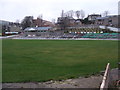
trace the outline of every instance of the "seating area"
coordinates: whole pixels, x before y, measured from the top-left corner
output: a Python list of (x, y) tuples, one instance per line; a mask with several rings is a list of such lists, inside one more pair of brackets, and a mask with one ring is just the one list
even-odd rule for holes
[(92, 38), (105, 39), (114, 39), (115, 37), (115, 39), (120, 37), (120, 33), (90, 33), (83, 35), (82, 38)]

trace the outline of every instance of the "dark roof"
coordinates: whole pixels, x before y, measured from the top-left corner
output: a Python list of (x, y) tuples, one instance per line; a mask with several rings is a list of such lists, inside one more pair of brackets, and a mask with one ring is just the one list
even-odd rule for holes
[(112, 17), (117, 17), (119, 15), (108, 15), (110, 16), (102, 17), (98, 17), (95, 19), (106, 19)]
[(87, 15), (90, 16), (102, 16), (99, 14), (90, 14), (92, 15)]

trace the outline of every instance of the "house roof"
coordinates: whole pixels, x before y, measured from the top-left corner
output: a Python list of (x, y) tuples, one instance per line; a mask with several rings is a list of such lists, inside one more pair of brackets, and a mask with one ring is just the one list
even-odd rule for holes
[(53, 27), (29, 27), (24, 30), (26, 31), (30, 31), (43, 30), (48, 30), (52, 28)]
[(95, 19), (106, 19), (112, 17), (116, 17), (118, 15), (108, 15), (110, 16), (102, 17), (98, 17)]
[(105, 19), (109, 17), (107, 17), (98, 17), (95, 19)]
[(37, 27), (37, 30), (48, 30), (52, 28), (53, 27)]
[(102, 16), (99, 14), (90, 14), (92, 15), (88, 15), (88, 17), (91, 16)]
[(37, 29), (34, 27), (29, 27), (24, 29), (26, 31), (35, 31)]

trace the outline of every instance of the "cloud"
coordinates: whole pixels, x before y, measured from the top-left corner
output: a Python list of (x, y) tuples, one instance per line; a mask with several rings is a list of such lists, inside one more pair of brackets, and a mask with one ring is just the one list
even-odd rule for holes
[(118, 0), (103, 0), (105, 1), (101, 0), (0, 0), (0, 10), (1, 12), (0, 17), (1, 17), (0, 19), (10, 20), (11, 21), (16, 21), (14, 20), (18, 19), (22, 20), (26, 15), (33, 15), (35, 18), (41, 14), (43, 14), (43, 18), (45, 19), (52, 20), (52, 18), (56, 18), (60, 16), (62, 10), (68, 11), (69, 10), (79, 10), (83, 9), (85, 11), (86, 15), (94, 13), (101, 13), (105, 11), (105, 10), (109, 10), (111, 14), (117, 14), (118, 10), (118, 5), (117, 7)]

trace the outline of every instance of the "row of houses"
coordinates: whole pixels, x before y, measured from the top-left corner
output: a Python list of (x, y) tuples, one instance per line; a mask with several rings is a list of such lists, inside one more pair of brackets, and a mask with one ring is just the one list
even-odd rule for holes
[(98, 25), (109, 26), (119, 28), (120, 27), (120, 23), (117, 21), (120, 21), (120, 15), (112, 15), (103, 17), (99, 14), (90, 14), (92, 15), (88, 15), (88, 17), (84, 19), (75, 19), (72, 17), (58, 17), (57, 23), (58, 27), (58, 28), (63, 27), (60, 29), (65, 29), (65, 27), (80, 27), (92, 24), (94, 25)]
[(40, 17), (37, 17), (37, 19), (34, 19), (33, 16), (27, 16), (22, 20), (21, 25), (23, 30), (28, 27), (53, 27), (55, 25), (51, 22), (46, 20), (44, 20)]
[[(31, 25), (30, 25), (24, 28), (22, 27), (22, 23), (9, 22), (9, 21), (0, 20), (0, 35), (2, 35), (14, 33), (16, 34), (17, 31), (19, 33), (24, 32), (24, 29), (25, 31), (27, 27), (30, 28), (31, 27), (35, 28), (33, 27), (39, 27), (37, 28), (42, 27), (54, 27), (54, 24), (52, 22), (38, 18), (37, 19), (33, 19), (33, 17), (31, 16), (26, 16), (26, 19), (29, 19), (31, 22), (30, 21)], [(27, 23), (28, 25), (28, 22)]]
[(0, 33), (4, 34), (3, 35), (7, 32), (21, 32), (21, 25), (18, 23), (12, 22), (1, 20), (0, 21)]
[[(0, 20), (0, 29), (2, 33), (7, 32), (25, 32), (23, 33), (27, 34), (31, 32), (37, 32), (36, 36), (37, 34), (37, 36), (41, 36), (41, 35), (46, 33), (46, 32), (50, 31), (54, 32), (56, 30), (62, 30), (66, 31), (65, 30), (73, 27), (73, 29), (76, 28), (86, 27), (87, 26), (86, 23), (87, 21), (87, 24), (95, 26), (103, 25), (104, 26), (109, 26), (113, 27), (120, 28), (120, 23), (117, 21), (120, 21), (120, 15), (114, 15), (103, 17), (99, 14), (90, 14), (92, 15), (88, 15), (88, 17), (83, 20), (81, 19), (75, 19), (72, 17), (58, 17), (57, 23), (55, 24), (49, 21), (41, 19), (42, 18), (33, 19), (33, 17), (31, 16), (26, 16), (25, 18), (30, 20), (31, 21), (31, 25), (25, 28), (24, 29), (25, 30), (21, 30), (24, 28), (21, 27), (21, 24), (17, 23), (10, 22), (6, 21)], [(88, 23), (89, 22), (91, 23)], [(32, 29), (34, 30), (31, 30)]]
[(44, 20), (40, 18), (36, 18), (38, 19), (33, 19), (33, 23), (34, 25), (32, 26), (39, 27), (54, 27), (54, 24), (52, 22), (45, 20)]
[(98, 25), (110, 26), (113, 27), (120, 28), (120, 22), (119, 24), (120, 19), (120, 15), (113, 15), (102, 17), (101, 15), (97, 14), (91, 14), (93, 15), (88, 15), (88, 20), (93, 22), (93, 24)]

